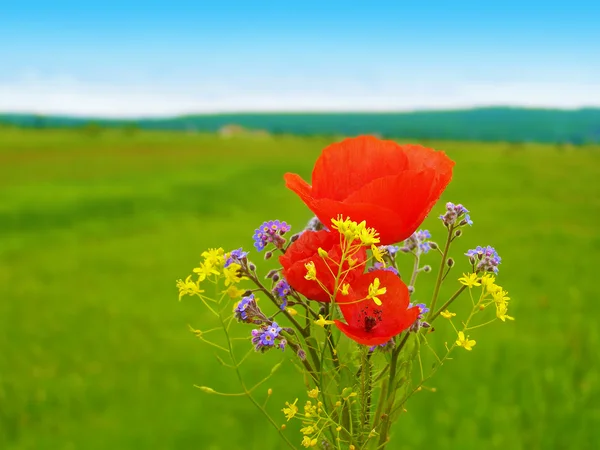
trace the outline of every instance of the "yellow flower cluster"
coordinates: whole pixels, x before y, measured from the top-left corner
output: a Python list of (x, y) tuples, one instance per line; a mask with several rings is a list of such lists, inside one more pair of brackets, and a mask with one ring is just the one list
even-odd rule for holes
[(483, 294), (484, 298), (489, 294), (491, 296), (496, 307), (496, 316), (504, 322), (507, 320), (513, 320), (515, 319), (507, 314), (508, 310), (508, 302), (510, 299), (507, 291), (503, 290), (503, 288), (495, 283), (495, 277), (489, 274), (485, 274), (481, 279), (481, 283), (484, 287), (485, 293)]
[(351, 243), (357, 240), (361, 242), (365, 246), (370, 246), (380, 242), (377, 231), (372, 228), (368, 228), (365, 221), (358, 223), (347, 218), (345, 220), (341, 215), (336, 219), (332, 219), (332, 227), (345, 237), (347, 241)]
[[(303, 413), (299, 413), (299, 409), (296, 404), (298, 400), (297, 398), (292, 404), (286, 401), (286, 406), (282, 410), (287, 420), (297, 417), (301, 421), (303, 426), (300, 430), (303, 435), (301, 443), (304, 448), (316, 447), (320, 436), (324, 433), (326, 429), (335, 429), (339, 436), (342, 426), (333, 419), (332, 416), (328, 415), (323, 408), (323, 403), (317, 399), (321, 393), (318, 387), (307, 391), (308, 397), (313, 400), (307, 400), (304, 406)], [(346, 387), (342, 392), (340, 400), (335, 403), (334, 407), (339, 409), (342, 405), (342, 401), (348, 401), (357, 394)]]
[(200, 288), (200, 284), (206, 280), (210, 280), (214, 282), (221, 277), (224, 281), (224, 285), (228, 288), (224, 291), (232, 298), (239, 298), (245, 291), (234, 286), (241, 281), (247, 279), (240, 272), (241, 266), (236, 263), (232, 263), (225, 267), (225, 261), (229, 258), (229, 253), (225, 253), (222, 247), (217, 249), (211, 248), (201, 254), (203, 261), (193, 271), (197, 276), (197, 280), (192, 280), (192, 275), (190, 275), (184, 280), (176, 280), (176, 286), (179, 291), (179, 300), (185, 295), (199, 295), (205, 291)]

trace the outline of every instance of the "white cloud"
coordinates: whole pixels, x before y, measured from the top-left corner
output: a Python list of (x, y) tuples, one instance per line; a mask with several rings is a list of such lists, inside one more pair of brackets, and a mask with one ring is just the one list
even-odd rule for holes
[(230, 85), (223, 81), (211, 84), (196, 84), (172, 86), (91, 84), (82, 82), (68, 76), (50, 79), (45, 79), (34, 74), (29, 74), (20, 81), (0, 84), (0, 111), (29, 113), (111, 117), (166, 116), (193, 113), (208, 113), (254, 111), (401, 111), (421, 109), (445, 109), (497, 105), (537, 107), (575, 108), (589, 106), (600, 106), (600, 83), (581, 84), (520, 82), (516, 83), (471, 84), (467, 82), (431, 83), (412, 81), (368, 85), (344, 80), (329, 86), (311, 81), (304, 90), (302, 80), (287, 83), (251, 82), (248, 86)]

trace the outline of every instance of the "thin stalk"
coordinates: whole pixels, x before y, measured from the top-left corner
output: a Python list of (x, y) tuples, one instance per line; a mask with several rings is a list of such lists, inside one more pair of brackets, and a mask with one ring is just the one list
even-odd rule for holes
[(443, 277), (444, 268), (445, 268), (449, 249), (451, 242), (452, 238), (452, 234), (455, 228), (451, 225), (448, 230), (448, 235), (442, 255), (440, 266), (439, 268), (438, 275), (432, 299), (430, 310), (430, 317), (435, 309), (435, 308), (441, 285)]

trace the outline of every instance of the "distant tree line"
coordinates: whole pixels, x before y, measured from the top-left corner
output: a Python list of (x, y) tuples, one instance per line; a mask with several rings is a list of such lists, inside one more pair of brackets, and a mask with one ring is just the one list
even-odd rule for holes
[(272, 134), (316, 135), (344, 135), (375, 134), (382, 137), (452, 140), (526, 142), (562, 143), (576, 145), (600, 142), (600, 108), (589, 108), (573, 110), (532, 109), (516, 108), (479, 108), (467, 110), (410, 112), (404, 113), (264, 113), (198, 115), (167, 118), (131, 120), (77, 118), (54, 116), (0, 114), (0, 124), (34, 128), (121, 128), (134, 133), (137, 129), (183, 131), (218, 132), (222, 127), (233, 124), (249, 129), (260, 129)]

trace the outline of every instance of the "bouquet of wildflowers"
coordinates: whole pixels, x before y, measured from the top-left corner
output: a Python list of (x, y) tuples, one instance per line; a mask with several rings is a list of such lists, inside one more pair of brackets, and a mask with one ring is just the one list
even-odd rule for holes
[[(494, 281), (501, 258), (491, 246), (473, 248), (465, 253), (467, 272), (448, 277), (456, 263), (449, 256), (449, 248), (472, 222), (465, 206), (448, 202), (440, 219), (446, 231), (443, 243), (434, 242), (428, 230), (417, 230), (451, 180), (453, 163), (444, 153), (416, 145), (401, 145), (367, 136), (343, 140), (324, 149), (314, 167), (311, 186), (296, 174), (285, 174), (286, 184), (315, 215), (304, 230), (292, 235), (289, 224), (275, 220), (265, 222), (254, 232), (255, 251), (211, 249), (202, 253), (203, 260), (188, 278), (176, 282), (181, 295), (198, 296), (214, 320), (214, 328), (193, 331), (204, 342), (214, 347), (219, 362), (237, 372), (243, 392), (223, 393), (202, 385), (200, 389), (211, 394), (247, 396), (263, 413), (289, 447), (315, 447), (325, 449), (384, 449), (391, 440), (391, 428), (412, 395), (428, 387), (427, 382), (458, 348), (471, 351), (476, 344), (471, 332), (496, 320), (509, 321), (507, 292)], [(298, 383), (305, 386), (306, 396), (286, 401), (280, 417), (269, 415), (264, 405), (273, 391), (260, 388), (285, 360), (299, 367)], [(265, 352), (281, 352), (281, 360), (259, 381), (249, 387), (239, 368), (247, 358), (263, 358)], [(430, 299), (418, 298), (415, 287), (419, 274), (429, 272), (434, 294)], [(279, 267), (263, 274), (252, 260), (262, 251), (266, 260), (278, 255)], [(445, 321), (440, 326), (452, 328), (455, 338), (449, 342), (435, 342), (434, 321)], [(286, 422), (301, 421), (300, 436), (287, 435)], [(442, 282), (453, 283), (455, 292), (447, 298), (439, 298)], [(412, 271), (400, 274), (398, 262), (401, 257), (412, 260)], [(233, 327), (247, 327), (244, 338), (233, 337)], [(433, 260), (438, 271), (423, 263), (426, 257)], [(432, 364), (422, 364), (428, 356)], [(452, 310), (465, 312), (462, 317)]]

